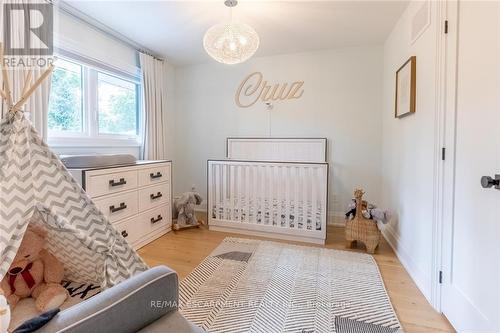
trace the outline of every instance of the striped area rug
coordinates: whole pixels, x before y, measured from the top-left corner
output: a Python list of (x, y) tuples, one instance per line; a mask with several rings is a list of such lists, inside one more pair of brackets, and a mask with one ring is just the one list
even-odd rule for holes
[(371, 255), (352, 252), (301, 246), (266, 241), (232, 238), (226, 238), (216, 250), (180, 283), (180, 310), (185, 317), (208, 332), (307, 332), (368, 333), (403, 332), (389, 299), (375, 261)]

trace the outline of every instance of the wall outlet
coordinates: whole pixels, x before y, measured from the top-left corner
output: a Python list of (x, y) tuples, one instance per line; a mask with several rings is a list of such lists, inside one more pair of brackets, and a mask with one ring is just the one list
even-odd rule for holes
[(193, 185), (191, 187), (191, 192), (196, 192), (196, 187), (197, 186)]

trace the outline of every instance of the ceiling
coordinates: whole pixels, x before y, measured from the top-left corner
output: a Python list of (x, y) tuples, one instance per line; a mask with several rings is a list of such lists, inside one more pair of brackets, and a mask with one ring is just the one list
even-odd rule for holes
[[(233, 13), (234, 19), (251, 25), (259, 33), (261, 44), (255, 56), (265, 56), (353, 46), (382, 44), (407, 5), (408, 1), (271, 1), (241, 0)], [(212, 61), (202, 47), (203, 35), (210, 26), (229, 20), (229, 11), (222, 1), (115, 1), (81, 1), (74, 0), (66, 2), (72, 7), (163, 57), (176, 65), (186, 65)]]

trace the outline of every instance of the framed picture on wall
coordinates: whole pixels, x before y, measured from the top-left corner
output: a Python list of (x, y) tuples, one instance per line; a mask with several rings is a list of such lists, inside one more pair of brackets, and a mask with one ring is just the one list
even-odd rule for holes
[(411, 56), (396, 72), (396, 81), (395, 104), (395, 118), (401, 118), (415, 112), (416, 102), (416, 56)]

